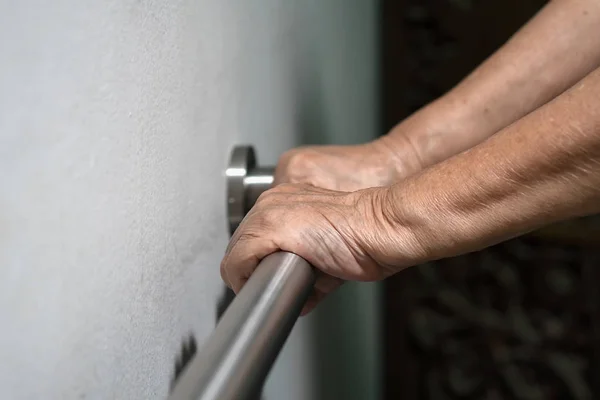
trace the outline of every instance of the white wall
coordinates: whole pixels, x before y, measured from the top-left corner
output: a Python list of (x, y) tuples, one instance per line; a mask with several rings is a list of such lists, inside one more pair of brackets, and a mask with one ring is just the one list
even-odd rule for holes
[[(182, 338), (192, 332), (200, 343), (213, 329), (217, 297), (222, 290), (217, 266), (227, 242), (223, 173), (231, 146), (242, 141), (256, 145), (261, 162), (274, 162), (280, 153), (302, 140), (305, 127), (320, 126), (328, 132), (353, 124), (374, 131), (374, 70), (370, 40), (352, 47), (347, 35), (374, 37), (374, 4), (368, 0), (341, 1), (235, 0), (95, 0), (11, 0), (0, 3), (0, 361), (0, 399), (164, 399)], [(303, 350), (314, 348), (309, 318), (299, 324), (266, 388), (267, 399), (294, 393), (303, 400), (302, 390), (315, 392), (318, 381), (307, 369), (316, 360)], [(305, 364), (293, 357), (301, 349)]]

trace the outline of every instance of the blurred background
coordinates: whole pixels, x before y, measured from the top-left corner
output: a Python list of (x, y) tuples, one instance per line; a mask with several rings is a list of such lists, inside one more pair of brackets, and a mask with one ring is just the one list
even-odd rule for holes
[[(383, 283), (384, 365), (384, 399), (590, 399), (599, 397), (600, 303), (598, 292), (600, 256), (600, 221), (595, 217), (553, 226), (480, 252), (406, 270)], [(414, 111), (446, 92), (502, 44), (547, 2), (538, 0), (382, 0), (381, 9), (381, 84), (383, 108), (383, 133)]]

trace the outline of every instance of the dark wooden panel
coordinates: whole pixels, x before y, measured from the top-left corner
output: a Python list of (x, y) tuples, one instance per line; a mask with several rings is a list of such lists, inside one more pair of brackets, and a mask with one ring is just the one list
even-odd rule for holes
[[(600, 346), (600, 297), (597, 290), (600, 279), (600, 224), (597, 219), (585, 219), (555, 226), (477, 253), (407, 270), (388, 280), (385, 285), (384, 305), (385, 359), (385, 394), (388, 399), (534, 399), (578, 399), (598, 398), (600, 381), (598, 365)], [(542, 7), (545, 0), (383, 0), (381, 8), (383, 124), (386, 131), (411, 113), (443, 94), (495, 50)]]

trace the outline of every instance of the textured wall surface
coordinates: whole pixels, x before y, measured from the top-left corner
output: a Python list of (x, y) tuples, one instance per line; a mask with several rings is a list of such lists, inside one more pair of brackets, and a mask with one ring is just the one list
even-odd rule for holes
[[(285, 0), (262, 0), (256, 3), (239, 0), (150, 0), (58, 1), (24, 0), (0, 3), (0, 360), (0, 397), (15, 399), (160, 399), (166, 396), (182, 338), (193, 333), (200, 345), (214, 326), (216, 300), (222, 289), (217, 266), (228, 239), (225, 222), (223, 173), (231, 146), (245, 141), (256, 145), (261, 162), (273, 163), (281, 152), (303, 140), (307, 119), (335, 123), (324, 129), (374, 129), (373, 92), (374, 70), (357, 66), (370, 64), (369, 42), (363, 40), (357, 49), (349, 42), (374, 33), (374, 6), (367, 0), (290, 2)], [(266, 391), (268, 398), (304, 399), (317, 382), (310, 375), (310, 366), (319, 360), (305, 350), (312, 348), (310, 317), (300, 323), (272, 375)]]

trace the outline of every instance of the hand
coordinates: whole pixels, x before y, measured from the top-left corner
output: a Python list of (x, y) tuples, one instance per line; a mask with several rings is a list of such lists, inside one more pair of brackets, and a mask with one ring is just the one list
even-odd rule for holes
[(389, 185), (407, 174), (402, 168), (403, 164), (387, 145), (384, 138), (380, 140), (365, 144), (350, 146), (314, 146), (297, 148), (284, 153), (280, 159), (275, 172), (275, 184), (286, 183), (302, 183), (328, 189), (349, 192), (371, 187)]
[[(383, 268), (366, 253), (354, 240), (359, 232), (365, 234), (368, 225), (381, 227), (385, 225), (375, 221), (377, 215), (381, 218), (380, 213), (374, 213), (374, 202), (378, 202), (379, 197), (364, 193), (347, 193), (370, 187), (389, 185), (414, 171), (414, 158), (406, 157), (411, 149), (406, 145), (401, 161), (385, 137), (371, 143), (353, 146), (316, 146), (293, 149), (282, 156), (276, 169), (275, 180), (276, 188), (265, 193), (246, 217), (233, 236), (221, 266), (222, 279), (237, 293), (254, 270), (261, 259), (274, 252), (281, 250), (293, 252), (303, 257), (319, 270), (317, 281), (312, 295), (305, 307), (303, 314), (307, 313), (323, 298), (346, 280), (376, 280), (388, 275), (390, 269)], [(293, 183), (302, 185), (282, 185), (282, 183)], [(413, 171), (408, 167), (413, 161)], [(378, 236), (371, 235), (370, 240)]]
[(283, 184), (264, 193), (233, 235), (221, 265), (221, 277), (237, 293), (253, 272), (260, 260), (272, 253), (279, 251), (288, 251), (303, 257), (319, 271), (313, 294), (303, 310), (303, 314), (309, 312), (318, 302), (335, 289), (345, 280), (366, 281), (380, 280), (396, 272), (383, 250), (394, 244), (394, 251), (402, 251), (402, 246), (397, 240), (401, 232), (390, 224), (391, 218), (385, 215), (386, 189), (380, 188), (348, 193), (317, 188), (309, 185)]

